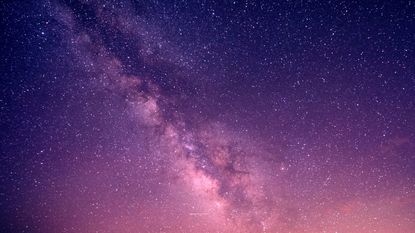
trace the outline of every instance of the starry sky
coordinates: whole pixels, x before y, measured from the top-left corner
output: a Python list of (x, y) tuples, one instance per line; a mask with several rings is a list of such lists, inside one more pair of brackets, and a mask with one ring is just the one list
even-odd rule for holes
[(0, 232), (81, 233), (255, 233), (259, 232), (324, 233), (413, 233), (415, 228), (415, 1), (228, 1), (97, 1), (93, 0), (39, 1), (3, 0), (0, 4)]

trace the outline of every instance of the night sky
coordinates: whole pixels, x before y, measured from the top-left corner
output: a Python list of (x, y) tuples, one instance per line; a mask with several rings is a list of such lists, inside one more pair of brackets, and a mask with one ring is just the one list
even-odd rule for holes
[(74, 233), (261, 233), (415, 233), (415, 1), (228, 1), (44, 1), (2, 0), (0, 8), (0, 232)]

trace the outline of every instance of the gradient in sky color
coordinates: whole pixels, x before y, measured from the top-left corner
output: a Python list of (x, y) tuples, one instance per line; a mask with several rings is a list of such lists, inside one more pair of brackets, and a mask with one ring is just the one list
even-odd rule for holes
[(0, 232), (21, 232), (184, 233), (188, 232), (223, 233), (289, 232), (294, 233), (415, 233), (415, 2), (409, 1), (266, 1), (42, 1), (1, 1), (0, 6), (1, 23), (0, 174)]

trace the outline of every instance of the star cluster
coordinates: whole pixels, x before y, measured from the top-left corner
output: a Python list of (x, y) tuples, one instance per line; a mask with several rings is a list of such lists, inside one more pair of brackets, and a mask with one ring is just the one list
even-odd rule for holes
[(92, 0), (42, 1), (29, 2), (7, 1), (0, 3), (1, 27), (1, 83), (0, 232), (161, 232), (170, 233), (201, 232), (205, 233), (306, 232), (346, 232), (411, 233), (415, 228), (415, 15), (414, 2), (408, 1), (366, 3), (353, 1), (179, 1), (98, 1)]

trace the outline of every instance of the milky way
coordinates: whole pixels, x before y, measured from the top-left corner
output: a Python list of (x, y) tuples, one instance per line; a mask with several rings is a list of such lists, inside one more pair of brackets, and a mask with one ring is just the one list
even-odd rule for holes
[(216, 3), (204, 1), (144, 1), (40, 1), (28, 2), (6, 1), (1, 3), (1, 109), (0, 232), (163, 232), (167, 233), (190, 232), (358, 232), (411, 233), (415, 228), (415, 58), (414, 2), (409, 1), (368, 4), (342, 1), (326, 3), (315, 1), (272, 2), (226, 1)]

